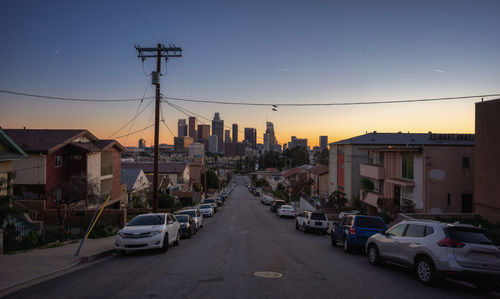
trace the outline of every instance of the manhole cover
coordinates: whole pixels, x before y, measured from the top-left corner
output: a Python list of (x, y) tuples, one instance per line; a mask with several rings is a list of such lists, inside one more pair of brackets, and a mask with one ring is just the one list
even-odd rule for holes
[(258, 277), (269, 278), (279, 278), (283, 276), (282, 274), (278, 272), (266, 271), (259, 271), (254, 273), (254, 275)]

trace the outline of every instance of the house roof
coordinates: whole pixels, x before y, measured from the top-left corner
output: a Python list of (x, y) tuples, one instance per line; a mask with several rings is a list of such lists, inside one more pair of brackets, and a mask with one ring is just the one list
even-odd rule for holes
[(25, 158), (29, 157), (28, 156), (10, 136), (1, 128), (0, 129), (0, 143), (3, 147), (0, 147), (0, 161), (7, 161), (20, 159)]
[(286, 179), (287, 178), (291, 176), (296, 175), (297, 173), (305, 171), (305, 169), (301, 167), (295, 167), (297, 168), (288, 169), (290, 170), (283, 171), (283, 175)]
[(122, 184), (126, 184), (128, 192), (129, 191), (134, 190), (134, 185), (142, 170), (140, 169), (133, 169), (135, 168), (129, 169), (123, 169), (122, 167), (121, 174), (121, 182)]
[(26, 153), (47, 153), (58, 149), (71, 142), (76, 138), (84, 135), (94, 141), (99, 139), (88, 131), (83, 129), (79, 130), (51, 129), (5, 129), (5, 131)]
[[(187, 167), (188, 163), (182, 162), (158, 162), (158, 173), (171, 173), (180, 174), (184, 172), (186, 167)], [(153, 173), (153, 162), (121, 162), (122, 169), (133, 168), (138, 168), (142, 169), (146, 173)]]
[(97, 140), (94, 144), (99, 148), (102, 150), (104, 150), (114, 146), (116, 148), (120, 151), (124, 152), (128, 150), (117, 141), (115, 140), (103, 139), (99, 139), (101, 140)]
[(331, 143), (329, 145), (402, 145), (409, 146), (413, 145), (417, 146), (420, 145), (449, 145), (474, 146), (474, 142), (475, 134), (455, 134), (433, 133), (432, 132), (426, 133), (404, 133), (400, 132), (396, 133), (383, 133), (374, 132)]
[(321, 164), (319, 165), (309, 169), (308, 171), (312, 173), (317, 175), (321, 175), (329, 173), (329, 169), (328, 165), (325, 165)]

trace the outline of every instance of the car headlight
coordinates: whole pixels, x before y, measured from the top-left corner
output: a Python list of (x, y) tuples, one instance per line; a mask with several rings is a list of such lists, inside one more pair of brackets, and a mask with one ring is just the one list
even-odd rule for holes
[(162, 233), (162, 230), (155, 230), (157, 231), (152, 231), (151, 234), (151, 236), (153, 236), (157, 234)]
[(119, 231), (118, 234), (121, 238), (125, 238), (125, 234), (121, 231)]

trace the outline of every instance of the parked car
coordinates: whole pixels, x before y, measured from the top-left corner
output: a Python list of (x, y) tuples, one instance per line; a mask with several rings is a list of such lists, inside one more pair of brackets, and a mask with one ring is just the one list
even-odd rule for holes
[(305, 211), (300, 213), (296, 217), (296, 229), (300, 229), (305, 232), (311, 231), (315, 231), (323, 233), (326, 233), (329, 227), (328, 219), (324, 213), (318, 212)]
[(187, 215), (192, 216), (190, 217), (194, 219), (196, 226), (196, 230), (198, 230), (203, 227), (203, 218), (201, 213), (199, 209), (193, 208), (188, 208), (176, 212), (175, 215)]
[(126, 251), (130, 251), (152, 249), (159, 249), (163, 252), (166, 252), (170, 244), (178, 245), (180, 237), (180, 225), (176, 218), (171, 213), (159, 213), (155, 214), (144, 214), (136, 216), (119, 231), (115, 239), (115, 249), (120, 253), (125, 253)]
[(277, 216), (282, 217), (294, 217), (296, 216), (296, 212), (292, 206), (288, 205), (285, 204), (280, 206), (277, 211)]
[(204, 204), (200, 205), (198, 209), (199, 209), (203, 217), (211, 217), (213, 216), (215, 212), (214, 211), (213, 204)]
[(338, 223), (334, 223), (331, 233), (331, 242), (332, 246), (336, 247), (340, 241), (346, 254), (350, 252), (353, 247), (364, 248), (369, 237), (377, 233), (380, 233), (387, 230), (388, 228), (383, 219), (377, 216), (353, 215), (346, 214)]
[(474, 283), (479, 289), (490, 290), (497, 288), (500, 281), (500, 250), (484, 229), (465, 224), (450, 224), (428, 220), (405, 220), (394, 226), (385, 233), (372, 235), (368, 240), (366, 245), (369, 262), (374, 265), (378, 264), (382, 261), (389, 261), (414, 268), (418, 279), (425, 284), (430, 284), (441, 276), (445, 276)]
[(218, 208), (218, 204), (216, 199), (209, 198), (211, 199), (205, 199), (200, 203), (205, 204), (211, 204), (213, 208), (215, 214), (217, 212)]
[(272, 203), (273, 199), (271, 197), (267, 196), (264, 196), (261, 198), (261, 202), (266, 205), (270, 205)]
[(273, 200), (270, 207), (271, 212), (277, 212), (277, 211), (279, 207), (280, 206), (286, 204), (286, 202), (282, 200)]
[(224, 197), (222, 196), (218, 196), (216, 200), (219, 207), (223, 206), (224, 204)]
[(261, 192), (257, 191), (255, 191), (253, 192), (254, 196), (256, 196), (260, 197), (261, 196)]
[(192, 216), (186, 215), (175, 215), (180, 225), (181, 231), (181, 237), (190, 238), (192, 235), (196, 234), (196, 225), (194, 219), (190, 217)]

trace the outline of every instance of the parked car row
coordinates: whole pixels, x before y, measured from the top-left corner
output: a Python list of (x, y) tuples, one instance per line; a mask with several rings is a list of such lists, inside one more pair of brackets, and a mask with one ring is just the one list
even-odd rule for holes
[(157, 249), (165, 253), (170, 245), (179, 245), (180, 238), (189, 238), (197, 233), (203, 226), (204, 217), (210, 217), (214, 215), (218, 208), (222, 206), (231, 192), (233, 188), (231, 187), (225, 190), (217, 197), (203, 200), (199, 207), (187, 208), (178, 211), (174, 214), (168, 213), (152, 213), (139, 215), (135, 217), (124, 226), (118, 233), (115, 239), (115, 250), (120, 254), (130, 251)]
[[(471, 282), (476, 285), (479, 290), (490, 291), (498, 288), (500, 281), (500, 250), (493, 238), (489, 236), (487, 230), (470, 225), (456, 223), (452, 224), (431, 220), (418, 220), (414, 219), (402, 221), (389, 229), (381, 217), (353, 214), (344, 214), (338, 222), (334, 222), (330, 235), (331, 243), (333, 247), (341, 245), (346, 254), (357, 248), (366, 251), (369, 262), (373, 265), (380, 265), (387, 262), (414, 269), (420, 282), (427, 285), (431, 284), (440, 278), (444, 277)], [(318, 231), (324, 234), (328, 228), (328, 221), (325, 214), (317, 212), (305, 211), (296, 215), (295, 228), (304, 231)]]

